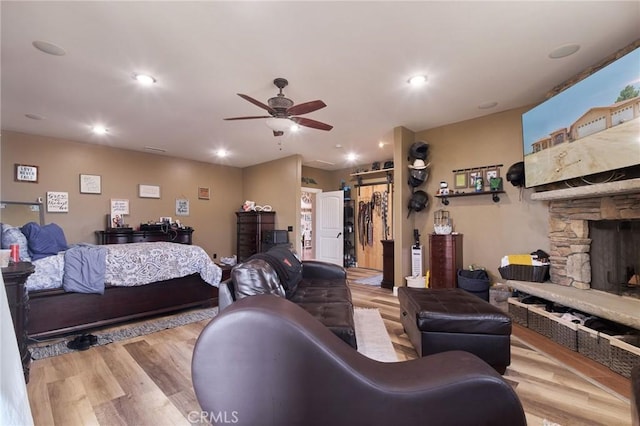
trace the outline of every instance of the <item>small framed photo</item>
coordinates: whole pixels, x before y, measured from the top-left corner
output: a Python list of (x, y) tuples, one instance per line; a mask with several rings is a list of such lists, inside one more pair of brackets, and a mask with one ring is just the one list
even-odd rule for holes
[(210, 188), (208, 187), (198, 187), (198, 198), (204, 200), (209, 200), (210, 198)]
[(142, 198), (160, 198), (160, 186), (154, 185), (149, 185), (139, 184), (139, 197)]
[(458, 171), (454, 173), (454, 188), (459, 189), (467, 188), (468, 186), (468, 173), (465, 171)]
[(89, 194), (101, 194), (101, 175), (96, 175), (80, 174), (80, 193)]
[(38, 166), (32, 165), (15, 164), (15, 181), (21, 182), (25, 182), (38, 183), (39, 173)]
[(499, 169), (495, 167), (490, 167), (485, 170), (485, 174), (484, 181), (485, 186), (490, 186), (490, 184), (491, 178), (495, 178), (494, 179), (499, 177)]
[(479, 177), (481, 180), (483, 176), (483, 172), (480, 170), (473, 170), (469, 172), (469, 187), (471, 188), (475, 188), (476, 182), (476, 181)]
[(175, 212), (177, 216), (189, 216), (189, 200), (187, 199), (176, 199), (176, 207)]

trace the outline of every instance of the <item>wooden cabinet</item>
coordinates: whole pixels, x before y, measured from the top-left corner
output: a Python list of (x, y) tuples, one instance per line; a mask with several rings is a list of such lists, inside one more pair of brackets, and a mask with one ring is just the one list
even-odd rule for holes
[(383, 254), (383, 277), (381, 283), (381, 287), (386, 288), (393, 289), (394, 285), (394, 240), (382, 240)]
[(242, 262), (252, 255), (263, 251), (263, 246), (262, 237), (263, 231), (271, 231), (275, 229), (275, 212), (261, 212), (252, 211), (248, 212), (236, 212), (237, 218), (237, 249), (236, 253), (238, 263)]
[(432, 288), (453, 288), (457, 287), (457, 271), (463, 268), (463, 238), (462, 234), (455, 234), (443, 235), (431, 234), (429, 237), (429, 252), (430, 282), (429, 286)]
[(8, 303), (12, 318), (15, 333), (22, 362), (25, 381), (28, 382), (31, 357), (27, 342), (27, 331), (29, 304), (29, 298), (28, 293), (25, 289), (25, 283), (28, 277), (34, 272), (35, 268), (30, 262), (19, 262), (2, 268), (2, 273), (7, 295)]
[(119, 229), (115, 228), (103, 231), (96, 231), (98, 244), (119, 244), (145, 242), (155, 242), (162, 241), (173, 242), (191, 245), (193, 228), (158, 230), (153, 230), (135, 231), (131, 229)]

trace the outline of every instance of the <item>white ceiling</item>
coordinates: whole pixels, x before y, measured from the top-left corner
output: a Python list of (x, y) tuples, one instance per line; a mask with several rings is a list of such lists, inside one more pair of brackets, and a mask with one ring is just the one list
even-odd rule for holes
[[(242, 167), (301, 153), (304, 164), (328, 170), (350, 167), (344, 158), (349, 151), (358, 154), (358, 165), (393, 158), (390, 144), (379, 149), (379, 142), (389, 142), (393, 127), (402, 126), (418, 131), (540, 102), (549, 90), (640, 37), (640, 1), (500, 2), (308, 2), (35, 2), (1, 1), (1, 119), (2, 129), (138, 150), (148, 146), (166, 149), (166, 155)], [(264, 102), (278, 92), (272, 81), (278, 76), (290, 80), (284, 93), (297, 104), (321, 98), (328, 107), (303, 116), (333, 125), (331, 132), (310, 129), (276, 138), (262, 120), (224, 121), (224, 117), (266, 114), (261, 109), (235, 95), (240, 92)], [(554, 48), (573, 42), (582, 46), (577, 53), (561, 60), (547, 57)], [(52, 56), (35, 49), (31, 44), (38, 39), (64, 47), (66, 56)], [(158, 81), (152, 88), (138, 87), (131, 75), (137, 72), (151, 73)], [(428, 84), (416, 90), (406, 83), (408, 76), (420, 73), (428, 74)], [(97, 122), (109, 127), (109, 134), (101, 137), (90, 134), (89, 127)], [(225, 147), (231, 154), (225, 159), (216, 158), (213, 151)], [(480, 103), (499, 102), (494, 109), (478, 109)], [(39, 114), (45, 120), (30, 120), (25, 114)]]

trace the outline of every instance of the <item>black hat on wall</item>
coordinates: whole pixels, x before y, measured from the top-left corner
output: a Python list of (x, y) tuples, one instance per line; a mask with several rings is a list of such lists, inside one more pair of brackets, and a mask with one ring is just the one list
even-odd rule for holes
[(409, 153), (410, 157), (414, 159), (426, 160), (428, 155), (428, 150), (429, 146), (426, 142), (422, 141), (417, 141), (412, 144), (410, 148)]
[(506, 174), (506, 178), (513, 186), (518, 187), (522, 187), (525, 185), (524, 162), (519, 162), (510, 166)]
[(428, 204), (428, 197), (427, 193), (421, 190), (413, 192), (411, 199), (409, 200), (408, 207), (409, 211), (407, 216), (408, 218), (412, 211), (418, 212), (424, 209)]

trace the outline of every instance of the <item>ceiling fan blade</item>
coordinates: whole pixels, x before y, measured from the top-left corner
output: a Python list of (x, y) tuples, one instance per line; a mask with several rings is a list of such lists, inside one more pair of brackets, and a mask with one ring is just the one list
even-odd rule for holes
[(253, 98), (243, 94), (238, 93), (238, 96), (261, 108), (266, 110), (267, 111), (272, 114), (275, 114), (276, 111), (267, 105)]
[(330, 131), (333, 127), (333, 126), (314, 120), (306, 118), (300, 117), (290, 117), (290, 119), (299, 125), (316, 129)]
[(273, 133), (273, 135), (276, 137), (285, 135), (283, 131), (278, 131), (274, 130)]
[(287, 114), (292, 115), (300, 115), (309, 113), (320, 109), (326, 107), (326, 104), (321, 100), (317, 100), (313, 101), (307, 102), (292, 106), (287, 110)]
[(253, 119), (257, 119), (272, 118), (272, 116), (245, 116), (243, 117), (238, 117), (224, 118), (224, 120), (240, 120)]

